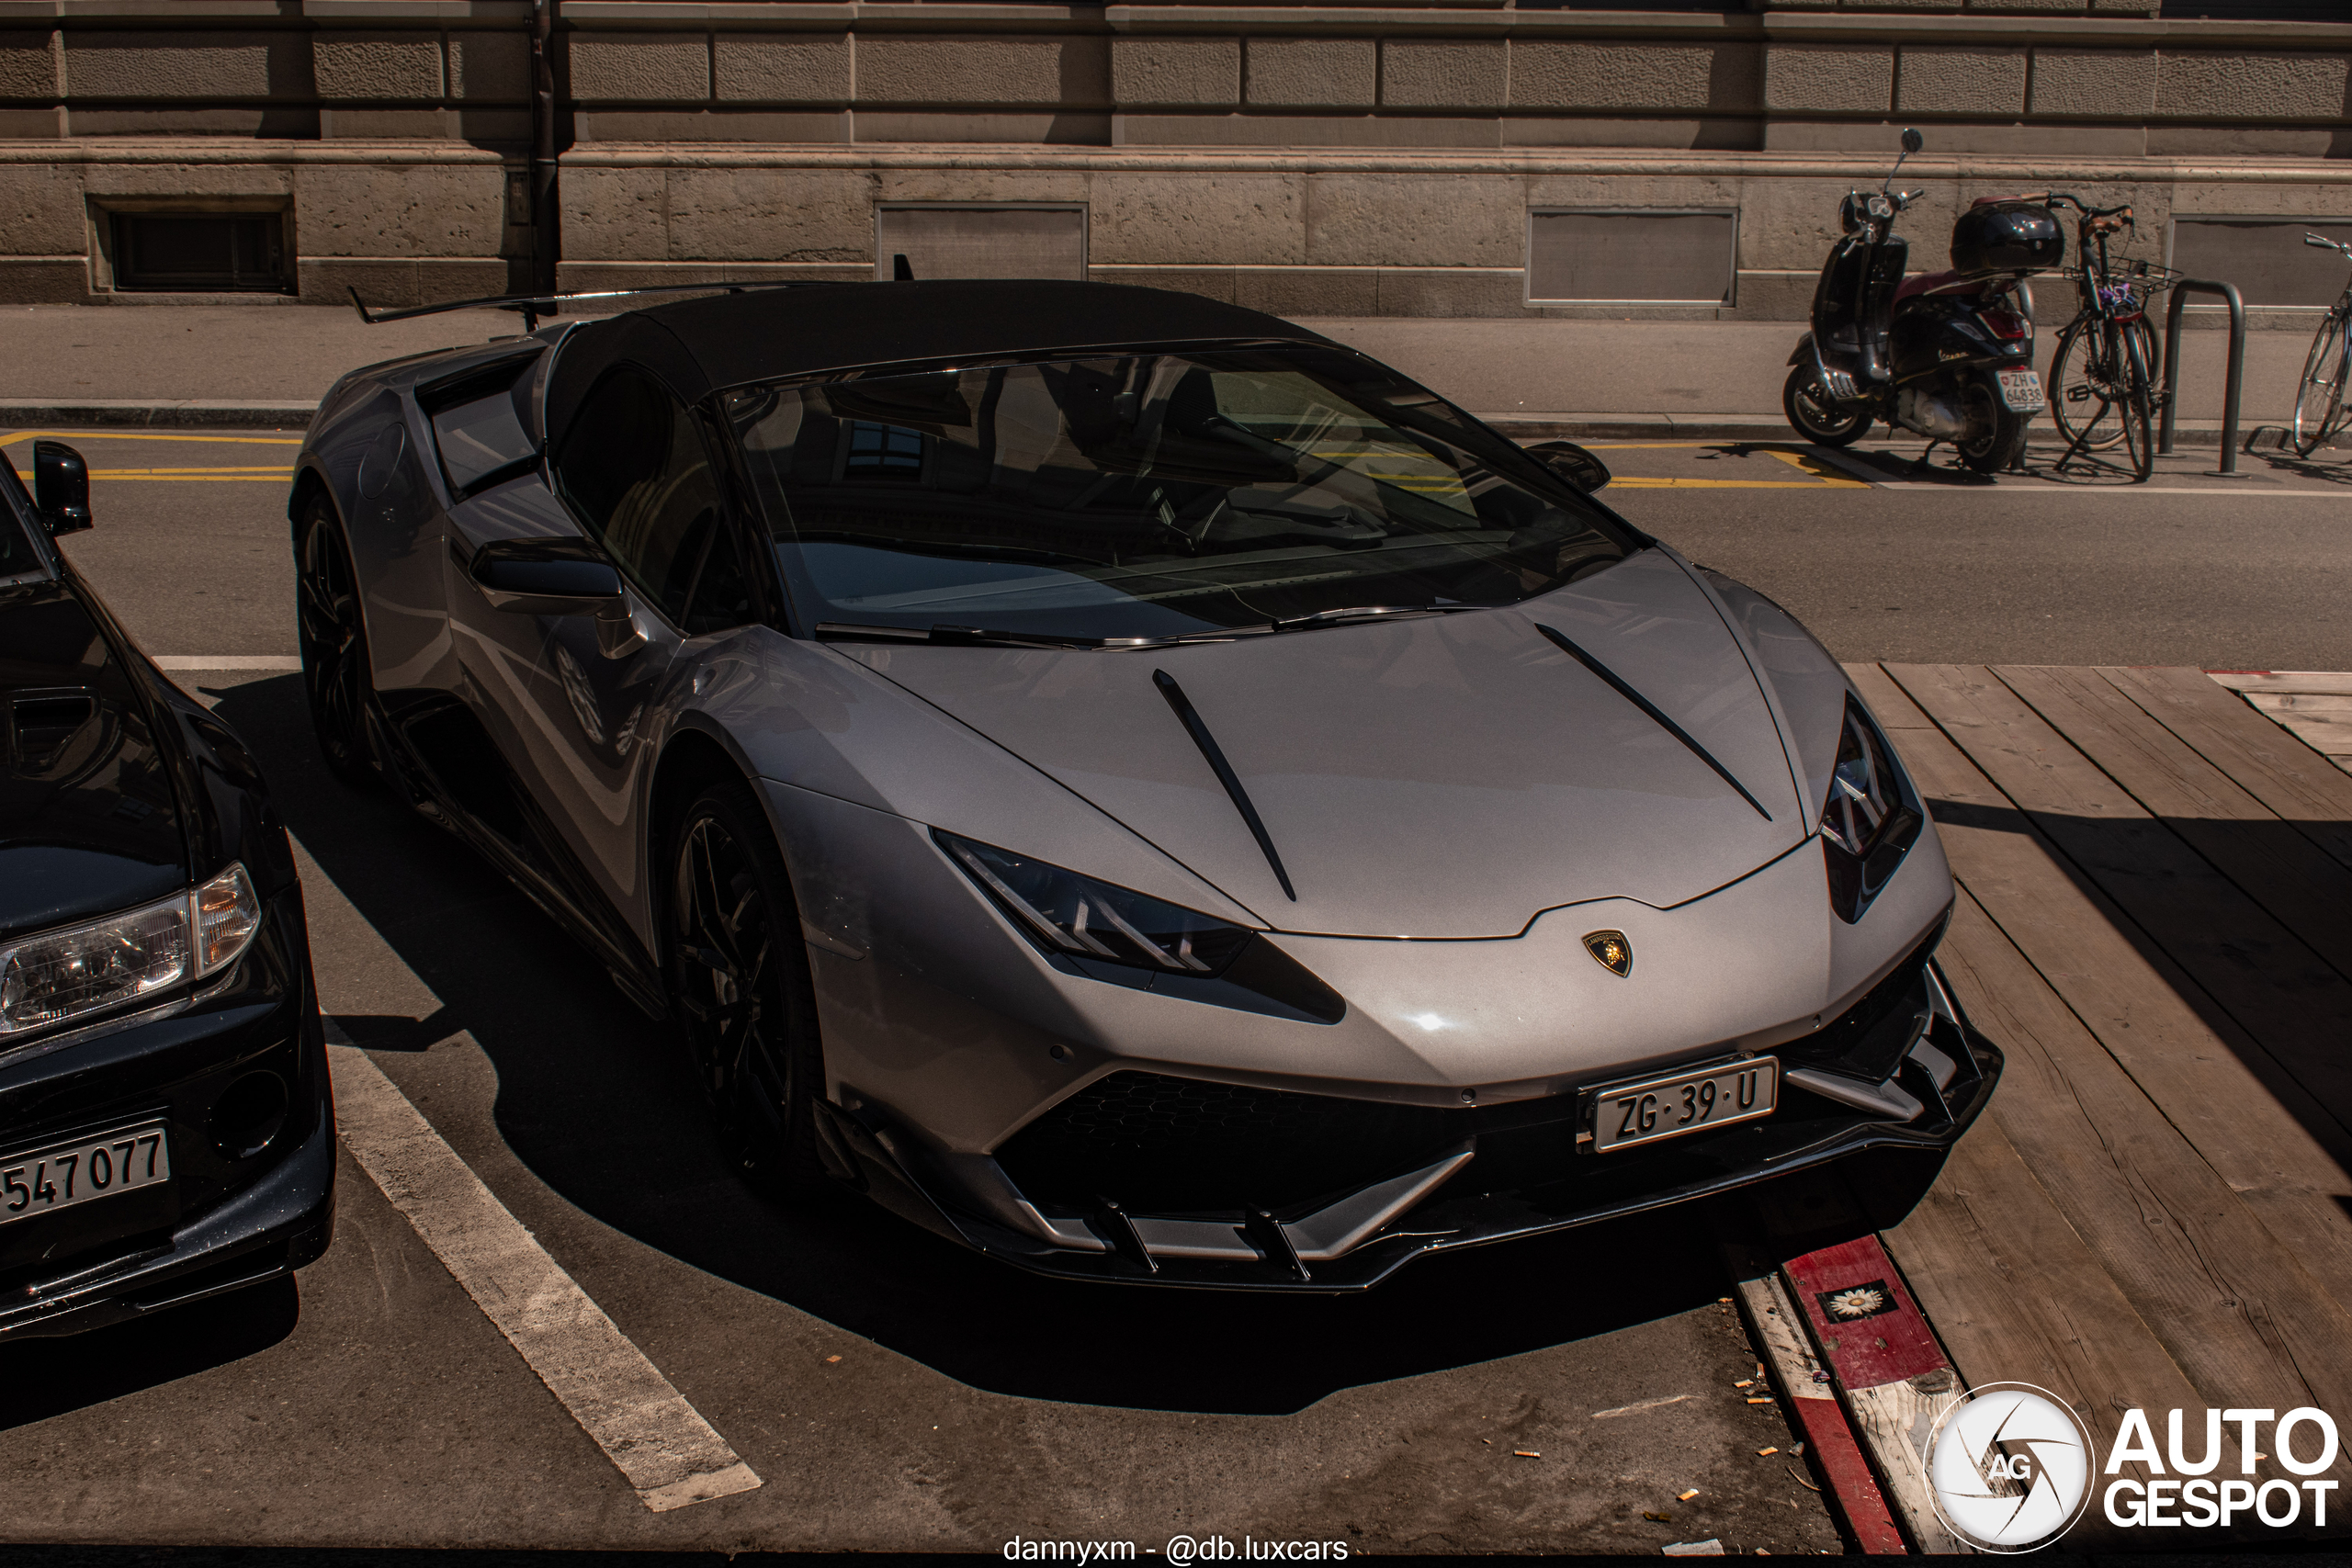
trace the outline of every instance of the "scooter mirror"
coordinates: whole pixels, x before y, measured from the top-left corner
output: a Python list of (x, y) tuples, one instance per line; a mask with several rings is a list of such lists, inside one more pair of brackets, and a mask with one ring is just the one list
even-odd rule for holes
[(1918, 153), (1924, 147), (1924, 139), (1920, 131), (1916, 129), (1907, 129), (1902, 133), (1901, 145), (1906, 154)]

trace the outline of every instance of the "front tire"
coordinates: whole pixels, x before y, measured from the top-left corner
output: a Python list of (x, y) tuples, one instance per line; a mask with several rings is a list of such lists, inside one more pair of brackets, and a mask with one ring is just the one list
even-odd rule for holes
[(1872, 417), (1868, 407), (1841, 405), (1830, 399), (1815, 372), (1802, 364), (1792, 369), (1783, 388), (1783, 409), (1788, 422), (1803, 439), (1816, 445), (1836, 447), (1849, 446), (1868, 432)]
[(305, 508), (298, 536), (297, 627), (305, 692), (316, 738), (328, 771), (347, 786), (368, 789), (376, 782), (367, 734), (366, 702), (373, 688), (370, 663), (353, 565), (334, 507), (324, 494), (314, 494)]
[(708, 786), (687, 805), (672, 832), (666, 942), (671, 998), (709, 1103), (721, 1158), (754, 1185), (782, 1198), (800, 1195), (823, 1179), (815, 1123), (815, 1100), (822, 1092), (822, 1059), (801, 923), (786, 868), (756, 798), (740, 780)]

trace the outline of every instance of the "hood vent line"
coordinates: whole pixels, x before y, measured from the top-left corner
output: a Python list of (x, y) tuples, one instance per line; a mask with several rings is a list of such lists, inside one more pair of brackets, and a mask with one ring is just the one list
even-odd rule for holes
[(1714, 772), (1769, 823), (1772, 817), (1747, 789), (1694, 739), (1626, 682), (1558, 630), (1544, 624), (1530, 622), (1535, 629), (1640, 710)]
[(1153, 681), (1208, 763), (1256, 840), (1286, 897), (1296, 903), (1296, 894), (1268, 832), (1241, 784), (1204, 722), (1174, 678), (1163, 671), (1154, 671)]

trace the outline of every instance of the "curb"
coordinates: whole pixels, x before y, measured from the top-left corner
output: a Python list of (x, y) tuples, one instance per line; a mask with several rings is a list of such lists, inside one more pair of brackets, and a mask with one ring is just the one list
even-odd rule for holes
[[(1518, 441), (1553, 440), (1765, 441), (1793, 444), (1801, 440), (1781, 416), (1730, 414), (1617, 414), (1595, 412), (1530, 415), (1493, 413), (1474, 416)], [(2217, 420), (2178, 423), (2175, 438), (2177, 446), (2219, 447), (2222, 425)], [(2031, 446), (2059, 447), (2064, 444), (2055, 430), (2036, 423), (2029, 436)], [(1906, 432), (1886, 431), (1866, 439), (1909, 441), (1924, 440)], [(2242, 425), (2243, 437), (2250, 440), (2261, 425)]]
[(316, 401), (210, 400), (86, 400), (0, 399), (0, 423), (19, 429), (39, 426), (91, 427), (144, 426), (160, 428), (306, 429), (317, 410)]

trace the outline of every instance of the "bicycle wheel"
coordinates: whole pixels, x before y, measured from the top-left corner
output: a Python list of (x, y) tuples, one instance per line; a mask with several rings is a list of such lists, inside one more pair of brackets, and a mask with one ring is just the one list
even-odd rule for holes
[(2081, 316), (2064, 329), (2051, 366), (2049, 405), (2053, 422), (2070, 446), (2087, 427), (2091, 433), (2081, 443), (2081, 451), (2105, 451), (2126, 439), (2120, 420), (2103, 423), (2110, 409), (2119, 400), (2125, 356), (2121, 345), (2128, 337), (2141, 344), (2143, 367), (2152, 374), (2155, 355), (2154, 334), (2144, 320), (2120, 324), (2097, 317)]
[(2309, 457), (2342, 423), (2346, 352), (2345, 314), (2339, 310), (2331, 312), (2319, 327), (2307, 358), (2294, 412), (2291, 437), (2297, 456)]
[(2155, 454), (2153, 424), (2154, 391), (2145, 356), (2142, 353), (2141, 334), (2126, 330), (2118, 334), (2121, 349), (2117, 406), (2127, 457), (2138, 482), (2152, 477)]

